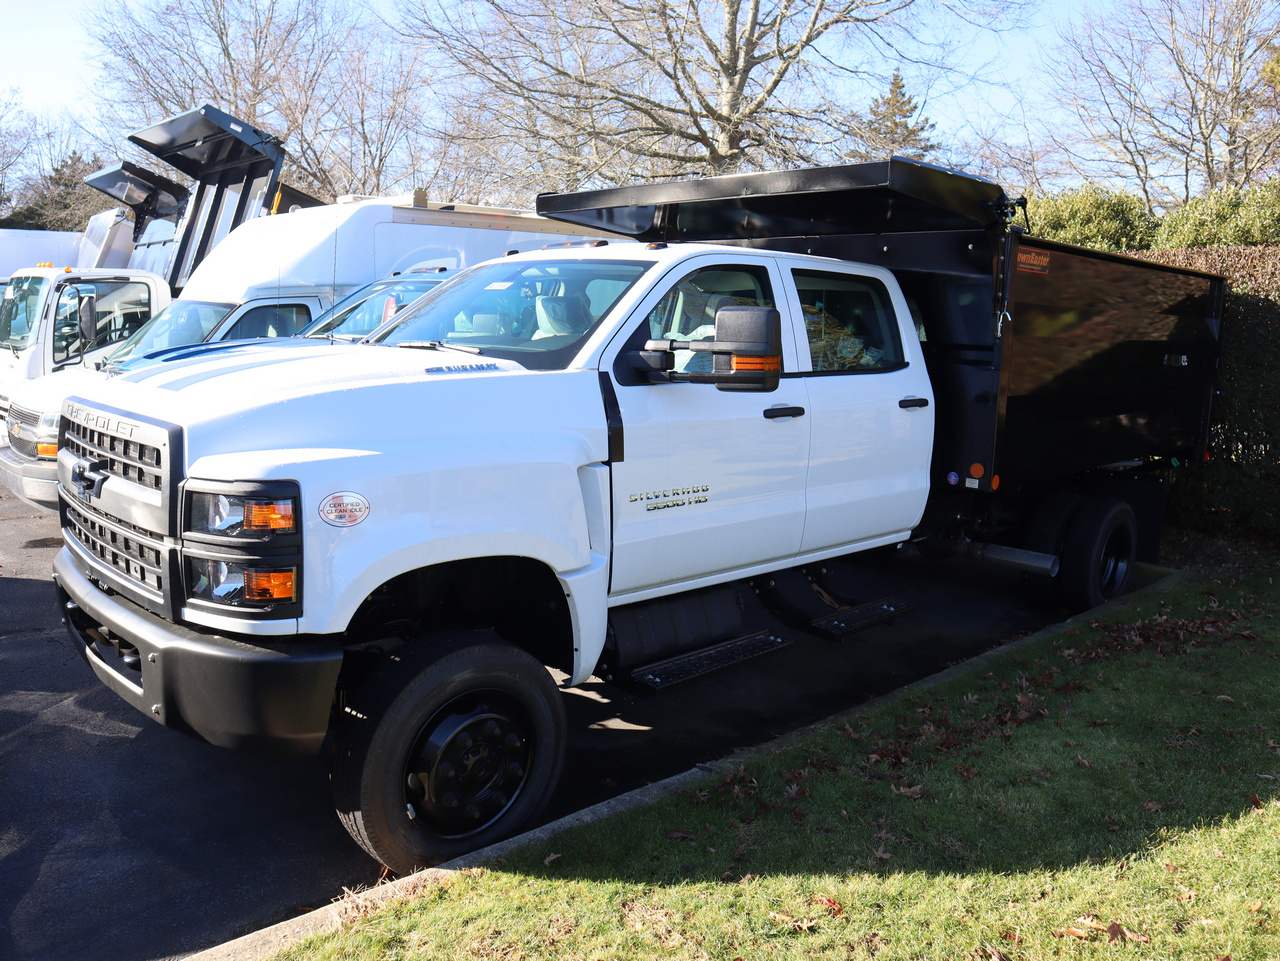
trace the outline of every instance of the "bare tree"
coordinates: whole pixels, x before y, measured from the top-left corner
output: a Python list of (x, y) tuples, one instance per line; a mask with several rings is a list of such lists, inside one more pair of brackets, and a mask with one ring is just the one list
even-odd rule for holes
[(1280, 39), (1280, 6), (1272, 0), (1128, 0), (1123, 6), (1087, 14), (1066, 34), (1056, 57), (1065, 73), (1059, 100), (1078, 118), (1078, 129), (1061, 138), (1080, 173), (1101, 178), (1120, 178), (1137, 184), (1150, 210), (1181, 203), (1209, 189), (1245, 186), (1275, 168), (1280, 148), (1280, 114), (1266, 68)]
[(126, 0), (94, 7), (86, 19), (100, 49), (106, 81), (98, 93), (104, 112), (116, 126), (138, 127), (207, 102), (285, 139), (291, 158), (287, 179), (328, 199), (344, 193), (377, 193), (411, 187), (418, 150), (424, 137), (415, 108), (428, 89), (423, 72), (413, 68), (390, 31), (360, 8), (337, 0), (193, 0), (179, 4), (166, 0)]
[(543, 183), (560, 187), (809, 163), (839, 156), (853, 116), (832, 93), (842, 80), (859, 76), (910, 41), (907, 14), (919, 6), (973, 18), (990, 16), (1008, 3), (980, 9), (976, 3), (929, 4), (922, 0), (453, 0), (417, 0), (402, 10), (406, 33), (419, 38), (425, 50), (450, 62), (457, 97), (481, 123), (476, 143), (484, 150), (500, 141), (528, 157), (522, 169), (536, 173)]
[(31, 119), (20, 109), (17, 90), (10, 90), (7, 95), (0, 96), (0, 214), (7, 213), (11, 206), (18, 179), (34, 135)]

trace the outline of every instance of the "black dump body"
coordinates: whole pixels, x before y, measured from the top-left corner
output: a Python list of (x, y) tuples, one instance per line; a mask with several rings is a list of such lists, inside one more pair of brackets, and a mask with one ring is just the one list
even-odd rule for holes
[(1014, 206), (997, 183), (896, 156), (883, 162), (539, 196), (539, 214), (655, 242), (701, 241), (798, 252), (882, 266), (894, 272), (925, 332), (923, 344), (937, 403), (937, 427), (932, 466), (934, 491), (1030, 488), (1110, 465), (1156, 457), (1203, 455), (1215, 379), (1224, 281), (1216, 276), (1031, 238), (1011, 223)]

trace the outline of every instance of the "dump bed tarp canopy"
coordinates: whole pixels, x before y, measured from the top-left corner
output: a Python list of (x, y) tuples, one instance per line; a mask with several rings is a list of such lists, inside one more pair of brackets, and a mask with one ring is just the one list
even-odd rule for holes
[(257, 166), (256, 174), (277, 172), (285, 157), (281, 140), (210, 105), (205, 105), (167, 119), (129, 136), (130, 141), (158, 157), (197, 181), (210, 181), (223, 171)]
[(720, 241), (833, 234), (895, 233), (985, 228), (1003, 219), (1009, 201), (1000, 185), (978, 177), (897, 156), (881, 162), (718, 177), (557, 194), (541, 194), (537, 199), (537, 212), (547, 217), (630, 236), (642, 241)]

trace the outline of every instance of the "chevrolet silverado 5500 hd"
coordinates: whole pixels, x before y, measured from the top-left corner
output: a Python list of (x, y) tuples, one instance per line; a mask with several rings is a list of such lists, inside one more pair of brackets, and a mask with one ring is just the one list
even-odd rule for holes
[(651, 691), (810, 636), (838, 637), (906, 613), (894, 600), (854, 596), (823, 580), (833, 558), (904, 542), (1015, 565), (1046, 582), (1066, 606), (1090, 607), (1124, 590), (1134, 561), (1158, 547), (1161, 463), (1203, 451), (1217, 362), (1221, 278), (1033, 239), (1012, 224), (1016, 209), (997, 184), (897, 157), (887, 162), (540, 197), (541, 214), (641, 240), (525, 253), (480, 264), (434, 290), (361, 343), (188, 359), (124, 374), (65, 402), (58, 462), (64, 542), (54, 573), (70, 633), (101, 680), (157, 722), (225, 747), (311, 753), (331, 741), (333, 794), (341, 820), (367, 852), (400, 873), (437, 862), (520, 829), (543, 810), (562, 767), (566, 719), (549, 666), (574, 686), (591, 676)]

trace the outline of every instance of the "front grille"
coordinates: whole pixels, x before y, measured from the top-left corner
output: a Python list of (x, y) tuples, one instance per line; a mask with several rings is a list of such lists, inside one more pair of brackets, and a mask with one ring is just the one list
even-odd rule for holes
[(8, 418), (12, 421), (31, 427), (37, 426), (40, 418), (39, 414), (16, 406), (12, 406), (9, 411)]
[(39, 415), (18, 407), (11, 407), (5, 417), (6, 428), (11, 449), (17, 454), (30, 459), (36, 459), (38, 455), (38, 448), (35, 440), (17, 436), (13, 429), (16, 424), (34, 428), (39, 423)]
[(160, 594), (164, 592), (163, 562), (165, 552), (158, 534), (144, 530), (119, 519), (96, 514), (92, 516), (66, 502), (66, 529), (85, 550), (108, 567), (139, 585)]
[(144, 444), (69, 420), (65, 437), (65, 446), (79, 457), (84, 457), (103, 462), (101, 468), (107, 472), (148, 488), (161, 489), (163, 484), (163, 460), (161, 450), (157, 447)]

